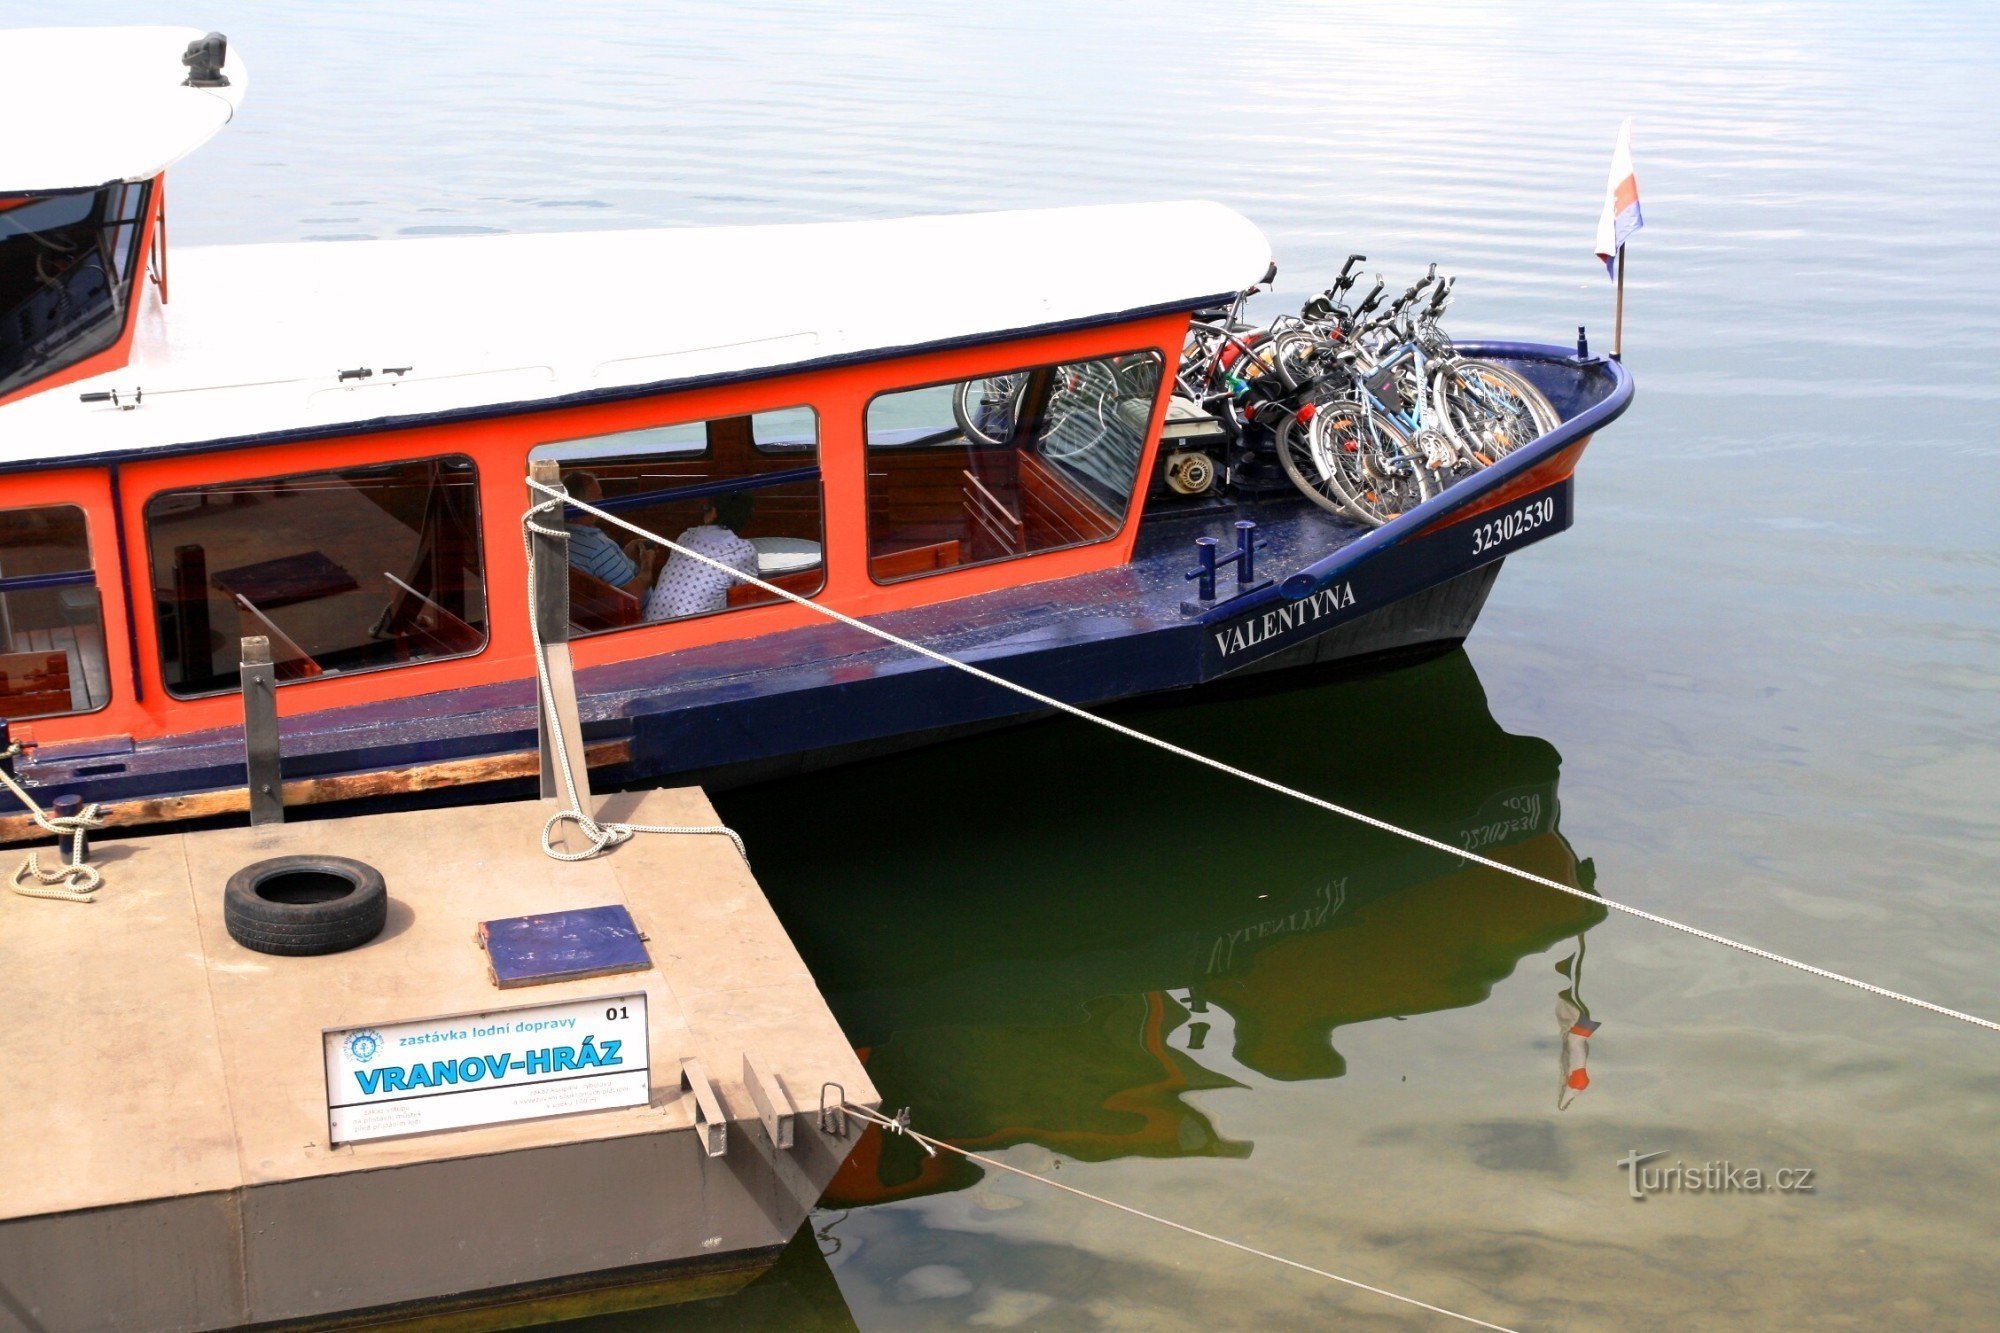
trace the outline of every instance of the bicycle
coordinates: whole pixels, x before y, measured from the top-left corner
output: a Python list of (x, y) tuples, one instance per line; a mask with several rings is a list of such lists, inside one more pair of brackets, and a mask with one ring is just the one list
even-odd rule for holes
[[(1038, 436), (1041, 456), (1058, 461), (1074, 458), (1100, 447), (1113, 432), (1127, 428), (1117, 418), (1118, 406), (1129, 397), (1126, 368), (1114, 358), (1053, 366), (1052, 381)], [(983, 447), (1001, 447), (1011, 440), (1022, 411), (1032, 372), (1021, 371), (961, 382), (953, 389), (952, 408), (956, 426), (969, 443)]]

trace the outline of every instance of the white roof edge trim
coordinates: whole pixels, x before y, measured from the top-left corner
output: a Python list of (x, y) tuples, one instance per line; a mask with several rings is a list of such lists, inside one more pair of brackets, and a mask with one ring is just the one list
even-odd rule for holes
[(35, 131), (0, 137), (0, 195), (63, 191), (152, 178), (203, 145), (233, 118), (249, 86), (247, 70), (232, 43), (222, 70), (229, 86), (211, 89), (184, 86), (188, 71), (180, 62), (188, 44), (207, 35), (201, 28), (161, 27), (44, 28), (0, 31), (0, 59), (8, 73), (3, 97), (15, 110), (34, 109), (26, 121)]
[(697, 384), (1011, 338), (1188, 307), (1260, 283), (1272, 258), (1268, 240), (1249, 219), (1219, 203), (1196, 200), (861, 221), (193, 247), (176, 251), (172, 307), (143, 307), (128, 366), (0, 405), (0, 469), (168, 449), (229, 447), (279, 433), (394, 428), (390, 423), (492, 412), (529, 412), (568, 401), (682, 390)]

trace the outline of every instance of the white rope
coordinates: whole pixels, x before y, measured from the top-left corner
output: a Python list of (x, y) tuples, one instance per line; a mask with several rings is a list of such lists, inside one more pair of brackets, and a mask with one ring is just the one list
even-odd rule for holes
[[(541, 726), (553, 745), (555, 762), (570, 804), (551, 815), (545, 823), (540, 837), (545, 854), (560, 861), (573, 862), (592, 858), (640, 833), (721, 835), (730, 839), (747, 864), (747, 851), (741, 836), (726, 826), (689, 826), (600, 821), (583, 808), (562, 727), (558, 720), (537, 609), (531, 602), (529, 619), (538, 681), (538, 708), (542, 711)], [(523, 520), (530, 598), (534, 596), (536, 560), (533, 536), (567, 537), (566, 529), (543, 527), (534, 521), (536, 515), (562, 506), (564, 493), (556, 491), (557, 498), (529, 508)], [(558, 849), (553, 840), (555, 830), (565, 822), (575, 823), (590, 845), (586, 850), (571, 852)]]
[(8, 772), (4, 762), (22, 753), (18, 741), (0, 753), (0, 782), (21, 802), (36, 825), (59, 838), (69, 836), (72, 841), (68, 864), (49, 871), (42, 868), (37, 851), (30, 851), (24, 863), (15, 870), (10, 882), (13, 891), (25, 897), (90, 904), (102, 883), (102, 875), (96, 868), (85, 863), (88, 831), (105, 826), (96, 802), (85, 806), (74, 816), (50, 816)]
[[(1770, 962), (1985, 1029), (2000, 1032), (2000, 1023), (1844, 975), (1561, 883), (1271, 780), (1110, 720), (904, 638), (738, 570), (586, 503), (568, 500), (574, 507), (785, 600), (930, 660), (968, 674), (1055, 710), (1227, 775), (1469, 862)], [(559, 497), (562, 493), (530, 480), (530, 488)]]
[(908, 1136), (934, 1157), (940, 1148), (992, 1169), (1007, 1172), (1100, 1205), (1211, 1242), (1312, 1275), (1481, 1328), (1513, 1333), (1511, 1329), (1295, 1260), (1134, 1207), (1042, 1176), (999, 1160), (920, 1133), (910, 1128), (905, 1118), (886, 1117), (865, 1107), (843, 1102), (842, 1108), (891, 1132)]

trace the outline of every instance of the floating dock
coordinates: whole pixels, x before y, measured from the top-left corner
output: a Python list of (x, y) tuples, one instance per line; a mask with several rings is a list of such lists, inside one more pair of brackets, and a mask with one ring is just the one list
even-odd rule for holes
[[(198, 1329), (251, 1324), (378, 1324), (451, 1315), (485, 1329), (726, 1292), (776, 1260), (855, 1141), (821, 1128), (821, 1096), (875, 1107), (878, 1096), (749, 870), (727, 837), (642, 835), (594, 859), (565, 863), (544, 856), (535, 841), (548, 806), (529, 802), (146, 836), (93, 848), (106, 885), (88, 906), (0, 895), (0, 1068), (0, 1329)], [(336, 1053), (343, 1031), (394, 1045), (396, 1024), (449, 1018), (468, 1030), (498, 1030), (512, 1010), (631, 998), (646, 1040), (611, 1057), (642, 1104), (335, 1143)], [(237, 869), (265, 858), (312, 852), (358, 858), (382, 871), (390, 897), (388, 925), (372, 943), (330, 956), (280, 957), (245, 950), (225, 930), (222, 888)], [(482, 921), (622, 905), (651, 954), (646, 970), (500, 990), (478, 936)], [(651, 824), (712, 825), (716, 816), (698, 789), (601, 797), (600, 818)]]

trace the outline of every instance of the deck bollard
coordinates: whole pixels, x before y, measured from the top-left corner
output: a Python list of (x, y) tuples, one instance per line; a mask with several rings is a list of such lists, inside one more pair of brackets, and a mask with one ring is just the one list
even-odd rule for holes
[(1265, 544), (1254, 521), (1238, 520), (1234, 525), (1236, 536), (1236, 548), (1229, 556), (1217, 557), (1218, 540), (1212, 537), (1196, 537), (1198, 568), (1185, 574), (1187, 580), (1198, 580), (1198, 597), (1203, 603), (1212, 602), (1216, 599), (1216, 578), (1219, 568), (1226, 565), (1235, 565), (1238, 594), (1251, 590), (1255, 580), (1255, 552)]
[[(50, 812), (57, 819), (73, 818), (81, 812), (83, 802), (81, 797), (72, 793), (65, 793), (56, 797), (51, 803)], [(59, 855), (63, 863), (68, 864), (73, 857), (77, 833), (63, 833), (58, 835)]]
[(276, 680), (268, 636), (246, 636), (240, 642), (240, 675), (244, 714), (244, 730), (250, 821), (253, 826), (283, 823), (284, 811), (275, 693)]
[(1234, 556), (1238, 587), (1243, 589), (1254, 582), (1254, 553), (1263, 543), (1263, 539), (1257, 534), (1257, 523), (1249, 520), (1239, 520), (1234, 525), (1237, 537), (1237, 549)]
[(1217, 538), (1203, 536), (1196, 539), (1198, 568), (1187, 573), (1186, 579), (1198, 581), (1197, 597), (1204, 602), (1212, 602), (1216, 595), (1215, 583), (1217, 568)]

